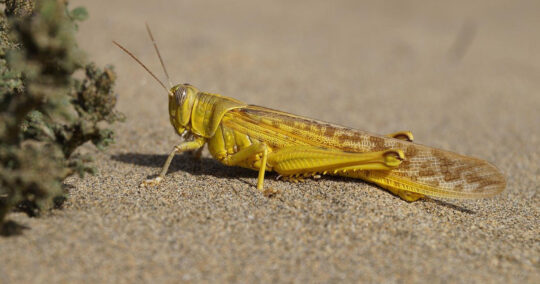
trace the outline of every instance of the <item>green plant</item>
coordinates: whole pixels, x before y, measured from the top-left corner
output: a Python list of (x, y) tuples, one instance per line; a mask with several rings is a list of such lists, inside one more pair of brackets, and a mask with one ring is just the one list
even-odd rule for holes
[(94, 171), (90, 163), (91, 157), (78, 154), (74, 151), (88, 140), (101, 149), (113, 141), (113, 131), (103, 127), (104, 122), (109, 125), (123, 119), (123, 115), (115, 111), (116, 99), (113, 90), (115, 74), (111, 66), (100, 69), (87, 60), (82, 50), (77, 47), (74, 35), (77, 29), (77, 21), (84, 20), (87, 14), (83, 7), (69, 11), (65, 0), (39, 0), (31, 1), (3, 0), (4, 10), (0, 17), (0, 225), (15, 206), (32, 216), (38, 215), (40, 211), (61, 203), (66, 193), (63, 186), (64, 179), (73, 174), (83, 175)]

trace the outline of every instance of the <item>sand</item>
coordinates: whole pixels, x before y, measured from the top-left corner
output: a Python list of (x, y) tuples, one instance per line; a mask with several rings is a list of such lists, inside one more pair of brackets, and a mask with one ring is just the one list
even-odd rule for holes
[[(90, 19), (80, 26), (80, 44), (98, 64), (114, 63), (118, 76), (119, 109), (127, 115), (126, 123), (116, 126), (117, 142), (105, 152), (99, 152), (90, 145), (80, 151), (95, 154), (98, 174), (85, 179), (69, 178), (70, 196), (62, 210), (55, 210), (39, 218), (29, 218), (19, 212), (8, 217), (30, 228), (20, 237), (0, 238), (0, 283), (47, 282), (300, 282), (415, 282), (540, 283), (540, 201), (539, 192), (540, 104), (539, 1), (456, 1), (432, 3), (428, 1), (401, 2), (315, 1), (229, 1), (226, 5), (220, 1), (70, 1), (73, 7), (84, 4), (90, 12)], [(252, 103), (378, 133), (412, 130), (417, 142), (485, 159), (498, 166), (507, 178), (507, 189), (496, 198), (480, 200), (431, 200), (407, 203), (375, 186), (346, 178), (326, 178), (296, 184), (275, 180), (276, 174), (269, 174), (266, 185), (281, 191), (272, 199), (255, 191), (256, 172), (223, 166), (211, 158), (206, 149), (200, 162), (185, 154), (176, 157), (164, 183), (158, 188), (138, 188), (140, 182), (158, 171), (170, 149), (180, 141), (168, 123), (166, 94), (145, 72), (110, 43), (114, 39), (126, 45), (158, 74), (162, 74), (143, 25), (146, 20), (152, 27), (174, 83), (189, 82), (206, 91), (219, 93)]]

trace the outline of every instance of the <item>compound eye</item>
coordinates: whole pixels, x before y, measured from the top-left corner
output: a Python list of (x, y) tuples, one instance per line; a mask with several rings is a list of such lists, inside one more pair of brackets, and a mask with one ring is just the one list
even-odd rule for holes
[(180, 86), (175, 92), (174, 97), (175, 95), (175, 99), (178, 105), (181, 106), (185, 100), (186, 98), (186, 90), (184, 87)]

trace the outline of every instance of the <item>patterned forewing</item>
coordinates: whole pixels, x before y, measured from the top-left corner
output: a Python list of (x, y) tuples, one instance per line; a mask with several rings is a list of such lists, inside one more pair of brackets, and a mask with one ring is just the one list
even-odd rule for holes
[(485, 161), (418, 144), (391, 138), (307, 118), (258, 106), (249, 106), (228, 112), (222, 122), (226, 126), (246, 134), (254, 139), (265, 142), (273, 149), (297, 145), (310, 145), (325, 148), (337, 149), (348, 152), (357, 152), (378, 151), (390, 149), (401, 149), (405, 154), (405, 159), (399, 167), (390, 171), (365, 171), (357, 173), (344, 173), (344, 175), (359, 177), (383, 185), (391, 186), (432, 196), (463, 198), (485, 197), (497, 194), (505, 188), (505, 179), (496, 168)]

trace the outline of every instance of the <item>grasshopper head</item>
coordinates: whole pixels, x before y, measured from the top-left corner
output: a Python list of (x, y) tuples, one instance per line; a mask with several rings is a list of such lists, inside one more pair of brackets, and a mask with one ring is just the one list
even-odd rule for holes
[(177, 133), (181, 135), (187, 130), (189, 131), (189, 125), (191, 117), (192, 108), (195, 101), (196, 96), (199, 90), (193, 86), (189, 84), (185, 83), (186, 84), (179, 84), (172, 87), (169, 92), (169, 108), (170, 120)]

